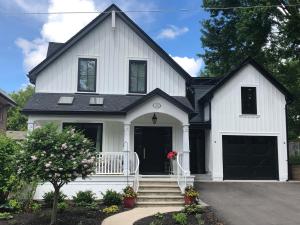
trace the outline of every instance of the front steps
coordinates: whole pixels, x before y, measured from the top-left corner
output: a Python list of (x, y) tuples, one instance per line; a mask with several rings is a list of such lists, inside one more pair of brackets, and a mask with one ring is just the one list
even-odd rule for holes
[(137, 200), (137, 205), (142, 207), (161, 206), (184, 206), (184, 199), (178, 186), (177, 181), (173, 178), (169, 176), (141, 176), (139, 184), (139, 188)]

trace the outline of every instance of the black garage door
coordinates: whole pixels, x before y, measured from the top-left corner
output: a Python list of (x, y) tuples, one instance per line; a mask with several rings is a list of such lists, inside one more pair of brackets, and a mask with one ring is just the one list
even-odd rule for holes
[(223, 135), (223, 173), (224, 179), (230, 180), (239, 179), (247, 179), (251, 180), (256, 179), (269, 179), (273, 180), (278, 179), (278, 171), (277, 148), (277, 137), (265, 136), (243, 136)]

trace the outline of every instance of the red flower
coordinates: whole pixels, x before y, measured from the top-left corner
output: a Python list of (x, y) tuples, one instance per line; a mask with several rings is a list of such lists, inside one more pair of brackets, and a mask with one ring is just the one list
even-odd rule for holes
[(174, 160), (176, 158), (177, 154), (177, 152), (176, 151), (172, 151), (167, 154), (167, 158), (170, 160)]

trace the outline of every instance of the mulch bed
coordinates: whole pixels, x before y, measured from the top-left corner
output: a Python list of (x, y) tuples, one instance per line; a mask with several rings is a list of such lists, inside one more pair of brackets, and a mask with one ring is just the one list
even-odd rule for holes
[[(101, 222), (107, 217), (113, 215), (113, 214), (106, 215), (99, 210), (105, 207), (101, 206), (96, 210), (84, 208), (76, 207), (71, 207), (63, 212), (58, 213), (57, 218), (57, 225), (101, 225)], [(49, 225), (51, 216), (51, 209), (43, 209), (39, 212), (35, 213), (25, 213), (13, 214), (14, 218), (9, 220), (4, 221), (0, 221), (0, 225)], [(128, 210), (121, 207), (119, 213)]]
[[(207, 207), (202, 215), (203, 215), (204, 223), (204, 225), (225, 225), (224, 223), (219, 220), (211, 207)], [(176, 224), (172, 217), (172, 214), (175, 213), (179, 213), (177, 212), (176, 212), (172, 212), (163, 214), (164, 216), (164, 220), (163, 218), (162, 224), (167, 225), (172, 225)], [(148, 216), (150, 217), (146, 217), (135, 222), (134, 225), (149, 225), (155, 218), (155, 216)], [(187, 218), (188, 218), (187, 223), (189, 225), (199, 225), (194, 215), (188, 215)]]

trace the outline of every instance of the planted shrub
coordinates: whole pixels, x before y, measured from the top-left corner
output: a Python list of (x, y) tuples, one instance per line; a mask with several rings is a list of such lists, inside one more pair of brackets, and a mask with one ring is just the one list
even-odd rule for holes
[[(43, 198), (43, 200), (46, 206), (48, 207), (52, 207), (53, 205), (54, 196), (54, 192), (52, 191), (48, 192), (47, 192), (42, 196)], [(61, 192), (59, 192), (58, 199), (58, 203), (64, 202), (67, 196)]]
[(189, 205), (185, 205), (184, 210), (183, 208), (183, 212), (189, 215), (193, 215), (200, 214), (204, 212), (204, 208), (201, 206), (196, 204), (193, 204)]
[(12, 213), (4, 212), (2, 213), (0, 213), (0, 220), (6, 220), (11, 219), (14, 217), (10, 214)]
[(104, 194), (102, 192), (103, 198), (103, 204), (109, 206), (116, 205), (120, 205), (122, 201), (122, 195), (119, 193), (115, 191), (111, 190), (107, 190)]
[(69, 205), (65, 202), (62, 202), (58, 203), (58, 204), (57, 208), (58, 206), (58, 211), (61, 212), (66, 211), (64, 210), (68, 209)]
[(172, 217), (175, 221), (176, 223), (182, 225), (186, 225), (187, 223), (187, 215), (184, 213), (174, 213), (172, 216)]
[(35, 202), (33, 202), (30, 207), (30, 208), (32, 211), (32, 212), (36, 213), (34, 212), (39, 212), (41, 210), (41, 206), (43, 206), (39, 203)]
[(95, 203), (96, 199), (95, 194), (91, 191), (81, 191), (77, 192), (76, 196), (73, 196), (73, 200), (77, 206), (84, 206), (82, 207), (88, 206), (94, 203)]
[(161, 213), (156, 213), (154, 216), (155, 220), (154, 218), (154, 221), (151, 222), (150, 225), (163, 225), (163, 223), (164, 215)]
[(17, 211), (21, 210), (21, 206), (20, 202), (15, 199), (10, 199), (8, 203), (9, 207), (11, 207), (13, 211)]
[(110, 214), (117, 213), (119, 211), (119, 207), (117, 205), (114, 205), (107, 207), (102, 210), (102, 212), (106, 214)]
[(203, 215), (201, 214), (196, 214), (195, 217), (198, 223), (198, 225), (204, 225), (204, 221), (205, 222), (203, 218)]

